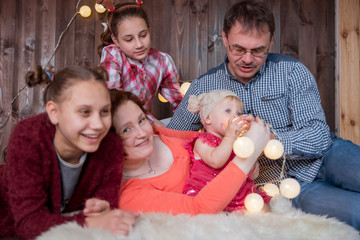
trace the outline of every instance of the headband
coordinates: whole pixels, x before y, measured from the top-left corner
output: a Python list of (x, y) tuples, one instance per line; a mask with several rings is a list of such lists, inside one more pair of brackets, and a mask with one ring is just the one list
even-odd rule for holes
[(123, 11), (127, 9), (134, 8), (141, 8), (142, 1), (137, 1), (137, 5), (126, 5), (119, 8), (115, 10), (111, 11), (110, 12), (110, 16), (108, 21), (108, 25), (109, 31), (113, 34), (111, 30), (111, 24), (113, 19), (113, 15), (116, 13)]

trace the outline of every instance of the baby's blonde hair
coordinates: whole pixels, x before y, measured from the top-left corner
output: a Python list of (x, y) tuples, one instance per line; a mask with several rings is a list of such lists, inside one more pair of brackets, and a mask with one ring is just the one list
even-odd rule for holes
[(227, 90), (214, 90), (209, 92), (198, 95), (200, 96), (192, 95), (190, 96), (188, 102), (188, 111), (192, 113), (199, 113), (201, 122), (205, 127), (205, 121), (213, 109), (219, 101), (225, 98), (230, 97), (231, 99), (235, 99), (238, 100), (241, 105), (241, 109), (243, 106), (243, 104), (236, 94), (231, 91)]

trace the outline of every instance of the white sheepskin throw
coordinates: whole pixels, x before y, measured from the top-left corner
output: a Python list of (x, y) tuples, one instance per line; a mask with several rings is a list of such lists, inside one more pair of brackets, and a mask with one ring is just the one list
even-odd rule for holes
[(37, 240), (116, 240), (138, 240), (142, 239), (151, 240), (169, 240), (182, 240), (217, 239), (277, 240), (360, 240), (359, 232), (350, 226), (343, 223), (333, 218), (329, 218), (305, 213), (292, 207), (290, 201), (282, 197), (278, 197), (273, 199), (270, 205), (272, 213), (247, 214), (242, 216), (234, 214), (227, 214), (207, 215), (203, 214), (195, 216), (183, 215), (174, 216), (160, 213), (142, 214), (131, 233), (128, 237), (114, 235), (104, 230), (83, 228), (75, 223), (69, 223), (54, 227), (37, 238)]

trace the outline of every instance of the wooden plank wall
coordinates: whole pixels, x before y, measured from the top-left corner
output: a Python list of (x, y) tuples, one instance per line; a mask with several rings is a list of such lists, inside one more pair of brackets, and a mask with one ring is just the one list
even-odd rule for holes
[[(5, 147), (12, 129), (16, 122), (26, 117), (43, 111), (43, 104), (40, 99), (44, 88), (25, 89), (16, 100), (10, 110), (10, 104), (24, 84), (24, 77), (27, 71), (33, 69), (36, 64), (46, 64), (50, 57), (62, 32), (74, 15), (76, 6), (79, 0), (14, 0), (10, 1), (0, 0), (0, 151)], [(222, 43), (221, 35), (224, 13), (236, 0), (144, 0), (143, 6), (147, 9), (150, 15), (153, 47), (170, 54), (173, 58), (180, 74), (180, 81), (191, 81), (223, 61), (225, 50)], [(264, 0), (275, 13), (276, 25), (275, 44), (271, 51), (291, 55), (301, 60), (310, 70), (317, 80), (328, 123), (333, 131), (335, 127), (334, 61), (335, 43), (334, 1), (324, 0)], [(62, 39), (60, 46), (55, 56), (49, 63), (56, 71), (68, 65), (83, 65), (90, 66), (97, 65), (99, 61), (96, 48), (99, 43), (99, 37), (103, 29), (102, 22), (103, 16), (93, 11), (96, 0), (80, 0), (80, 6), (87, 4), (92, 8), (93, 14), (87, 19), (77, 16)], [(155, 101), (153, 105), (153, 110), (155, 117), (162, 118), (170, 116), (172, 111), (168, 103), (162, 103)], [(123, 1), (115, 0), (115, 4)], [(5, 117), (10, 113), (10, 118)]]
[(337, 16), (340, 19), (337, 34), (337, 49), (339, 53), (337, 60), (339, 67), (337, 73), (338, 77), (337, 81), (339, 110), (337, 113), (337, 117), (336, 126), (339, 130), (339, 134), (344, 138), (353, 140), (356, 144), (360, 145), (360, 96), (360, 37), (360, 2), (357, 0), (342, 0), (338, 2)]

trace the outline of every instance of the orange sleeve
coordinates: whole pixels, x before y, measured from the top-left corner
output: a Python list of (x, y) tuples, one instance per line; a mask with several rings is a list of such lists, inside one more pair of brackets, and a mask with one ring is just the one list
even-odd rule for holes
[(166, 192), (160, 189), (156, 189), (147, 179), (135, 179), (127, 181), (121, 190), (120, 203), (119, 207), (122, 209), (135, 212), (161, 212), (175, 214), (173, 215), (184, 213), (194, 215), (202, 213), (208, 214), (221, 212), (233, 198), (246, 179), (247, 176), (233, 163), (231, 161), (224, 170), (201, 190), (196, 196), (191, 196), (180, 193), (170, 192)]

